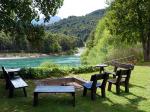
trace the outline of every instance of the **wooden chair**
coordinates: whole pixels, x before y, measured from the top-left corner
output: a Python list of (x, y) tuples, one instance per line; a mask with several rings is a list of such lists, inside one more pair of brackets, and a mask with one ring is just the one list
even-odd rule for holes
[(131, 73), (131, 69), (119, 69), (121, 70), (117, 70), (115, 74), (115, 77), (113, 79), (109, 79), (108, 82), (109, 83), (108, 86), (108, 91), (111, 91), (112, 84), (116, 85), (116, 93), (119, 94), (120, 94), (120, 87), (123, 83), (125, 87), (125, 92), (129, 92), (129, 82)]
[[(107, 80), (109, 77), (109, 73), (103, 72), (105, 73), (99, 74), (95, 74), (91, 76), (91, 81), (87, 83), (84, 83), (83, 85), (84, 89), (83, 92), (83, 96), (86, 96), (87, 92), (87, 90), (91, 90), (91, 99), (94, 100), (95, 100), (96, 96), (96, 92), (97, 88), (101, 88), (101, 92), (102, 96), (103, 97), (107, 96), (105, 94), (105, 89), (107, 81)], [(102, 78), (102, 83), (96, 82), (99, 80), (101, 80)]]
[(25, 96), (27, 96), (26, 89), (24, 88), (28, 86), (26, 82), (20, 77), (19, 76), (15, 77), (16, 76), (12, 77), (11, 77), (5, 69), (6, 68), (2, 67), (3, 73), (6, 83), (6, 89), (9, 89), (9, 97), (13, 97), (14, 89), (17, 89), (22, 88)]

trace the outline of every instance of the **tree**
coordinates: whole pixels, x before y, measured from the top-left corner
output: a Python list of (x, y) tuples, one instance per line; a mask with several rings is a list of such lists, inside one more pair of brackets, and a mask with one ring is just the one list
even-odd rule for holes
[(111, 33), (111, 34), (116, 35), (123, 41), (126, 41), (131, 43), (140, 42), (141, 42), (143, 47), (144, 61), (150, 61), (150, 0), (117, 0), (113, 1), (110, 7), (110, 9), (107, 15), (106, 24)]
[(26, 37), (31, 47), (32, 48), (36, 51), (40, 51), (41, 49), (41, 47), (43, 44), (44, 39), (45, 35), (44, 27), (42, 26), (40, 26), (36, 25), (38, 26), (34, 25), (30, 24), (31, 25), (25, 26), (27, 27), (25, 31), (26, 35)]
[(31, 21), (36, 18), (37, 20), (39, 17), (39, 13), (44, 14), (45, 16), (45, 21), (48, 21), (50, 17), (50, 15), (55, 15), (57, 11), (57, 9), (61, 7), (63, 3), (63, 0), (0, 0), (0, 16), (1, 14), (0, 21), (0, 31), (2, 30), (6, 32), (10, 32), (14, 34), (18, 32), (16, 30), (18, 27), (17, 23), (19, 22), (19, 28), (21, 28), (23, 32), (26, 24), (31, 24)]

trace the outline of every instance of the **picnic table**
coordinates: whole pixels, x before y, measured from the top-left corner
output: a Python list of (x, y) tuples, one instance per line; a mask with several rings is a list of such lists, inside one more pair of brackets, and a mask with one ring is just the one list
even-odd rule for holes
[(105, 69), (103, 69), (109, 65), (106, 64), (99, 64), (94, 67), (98, 67), (100, 69), (99, 73), (101, 74), (103, 70), (103, 73)]
[(73, 98), (72, 102), (74, 107), (75, 105), (75, 87), (73, 86), (36, 86), (35, 91), (34, 89), (34, 93), (33, 106), (36, 106), (38, 103), (38, 94), (45, 93), (68, 93), (72, 94)]

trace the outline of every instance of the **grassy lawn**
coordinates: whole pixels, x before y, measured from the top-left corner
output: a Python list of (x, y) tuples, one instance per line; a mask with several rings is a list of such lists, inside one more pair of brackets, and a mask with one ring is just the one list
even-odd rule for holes
[[(4, 88), (4, 83), (1, 79), (0, 82), (0, 112), (51, 112), (49, 111), (56, 112), (150, 112), (150, 67), (144, 66), (136, 66), (133, 72), (132, 73), (130, 83), (130, 93), (124, 93), (124, 88), (120, 88), (122, 89), (122, 91), (120, 95), (116, 95), (115, 92), (115, 86), (112, 86), (112, 92), (106, 91), (106, 94), (107, 98), (101, 98), (99, 95), (96, 100), (97, 101), (91, 101), (89, 93), (86, 97), (82, 97), (82, 91), (77, 91), (76, 94), (76, 107), (73, 107), (71, 102), (72, 98), (71, 95), (66, 94), (56, 95), (40, 95), (39, 100), (39, 104), (36, 108), (32, 106), (33, 95), (33, 91), (35, 87), (34, 82), (30, 80), (26, 82), (29, 84), (29, 87), (27, 88), (28, 96), (27, 98), (23, 97), (23, 92), (19, 90), (15, 91), (15, 93), (14, 98), (10, 99), (7, 98), (7, 92)], [(77, 77), (81, 77), (85, 79), (89, 80), (92, 73), (88, 74), (83, 74), (77, 75)], [(101, 95), (100, 90), (99, 88), (97, 92), (100, 96)]]

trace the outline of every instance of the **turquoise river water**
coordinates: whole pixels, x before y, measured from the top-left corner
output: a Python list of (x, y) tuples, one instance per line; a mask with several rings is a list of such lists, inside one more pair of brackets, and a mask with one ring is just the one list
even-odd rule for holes
[(0, 65), (3, 66), (7, 67), (8, 68), (16, 68), (20, 67), (18, 68), (27, 67), (34, 67), (38, 66), (42, 63), (45, 62), (49, 62), (58, 64), (62, 65), (75, 66), (79, 66), (80, 64), (80, 56), (45, 56), (45, 57), (29, 58), (8, 59), (0, 59)]

